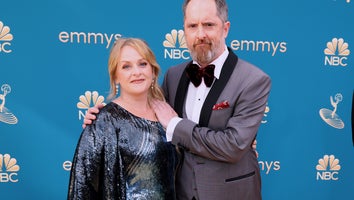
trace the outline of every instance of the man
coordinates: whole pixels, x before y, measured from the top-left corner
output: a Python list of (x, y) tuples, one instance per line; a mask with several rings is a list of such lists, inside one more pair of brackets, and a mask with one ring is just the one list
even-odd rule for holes
[[(169, 105), (164, 102), (155, 102), (154, 107), (158, 119), (167, 130), (167, 136), (184, 154), (184, 159), (176, 178), (176, 190), (178, 199), (223, 200), (246, 200), (261, 199), (261, 180), (256, 153), (251, 146), (256, 136), (266, 105), (270, 89), (270, 79), (263, 71), (240, 59), (227, 47), (225, 42), (230, 26), (228, 19), (228, 10), (225, 0), (186, 0), (183, 5), (184, 19), (184, 31), (187, 44), (194, 62), (189, 62), (170, 68), (167, 72), (162, 86)], [(201, 83), (192, 84), (193, 75), (192, 63), (196, 64), (207, 71), (207, 66), (211, 64), (215, 65), (213, 81), (202, 79)], [(207, 87), (204, 83), (213, 82), (211, 87)], [(179, 118), (175, 115), (174, 110), (178, 113)], [(199, 76), (201, 72), (193, 72)]]
[[(256, 153), (252, 146), (262, 119), (270, 90), (271, 82), (269, 76), (253, 65), (239, 58), (227, 47), (225, 42), (230, 26), (228, 19), (228, 10), (225, 0), (186, 0), (183, 5), (185, 38), (193, 60), (170, 68), (167, 72), (162, 86), (168, 103), (162, 102), (154, 102), (153, 107), (157, 117), (161, 123), (166, 129), (167, 139), (177, 146), (183, 155), (183, 160), (176, 176), (176, 192), (178, 200), (256, 200), (261, 199), (261, 178)], [(194, 71), (199, 68), (212, 73), (204, 77), (203, 72)], [(93, 115), (85, 117), (85, 123), (90, 123), (89, 118), (94, 119)]]

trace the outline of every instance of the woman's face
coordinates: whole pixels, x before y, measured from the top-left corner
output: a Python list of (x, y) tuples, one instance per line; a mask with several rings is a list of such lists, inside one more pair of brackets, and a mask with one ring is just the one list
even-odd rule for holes
[(116, 84), (119, 83), (120, 85), (120, 91), (121, 95), (129, 95), (136, 96), (147, 95), (152, 83), (154, 78), (155, 78), (153, 72), (152, 67), (149, 62), (142, 57), (133, 47), (129, 46), (125, 46), (121, 49), (120, 56), (120, 60), (117, 65), (117, 68), (115, 76)]

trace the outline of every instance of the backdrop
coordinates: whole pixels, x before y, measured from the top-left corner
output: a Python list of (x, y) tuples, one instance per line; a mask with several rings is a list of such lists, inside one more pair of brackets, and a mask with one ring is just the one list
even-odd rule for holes
[[(191, 58), (183, 42), (182, 1), (164, 1), (60, 0), (47, 0), (20, 1), (9, 0), (1, 2), (0, 23), (0, 199), (13, 199), (62, 200), (66, 198), (72, 157), (80, 134), (83, 117), (88, 108), (99, 102), (106, 102), (109, 89), (107, 66), (109, 50), (115, 39), (121, 37), (137, 37), (145, 39), (154, 51), (164, 74), (169, 67)], [(353, 101), (354, 71), (352, 51), (354, 44), (354, 9), (352, 0), (304, 0), (292, 1), (276, 0), (232, 1), (228, 0), (231, 28), (226, 43), (240, 57), (258, 66), (271, 76), (273, 85), (264, 118), (258, 134), (259, 165), (261, 170), (264, 200), (321, 199), (351, 199), (354, 195), (353, 181), (354, 157), (351, 114)]]

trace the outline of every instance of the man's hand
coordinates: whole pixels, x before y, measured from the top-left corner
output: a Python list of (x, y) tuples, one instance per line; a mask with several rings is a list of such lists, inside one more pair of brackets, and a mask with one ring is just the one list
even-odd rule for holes
[[(167, 102), (157, 100), (153, 100), (155, 101), (152, 101), (152, 108), (154, 111), (157, 118), (164, 128), (166, 129), (168, 124), (173, 117), (177, 117), (178, 116), (176, 112), (173, 109)], [(252, 148), (255, 152), (257, 157), (257, 159), (259, 155), (257, 151), (257, 140), (254, 140), (252, 144)], [(96, 117), (93, 115), (89, 117)], [(86, 120), (86, 115), (85, 117), (85, 122)], [(91, 124), (91, 119), (90, 122)], [(96, 111), (95, 109), (94, 111)]]
[(103, 104), (99, 104), (95, 105), (95, 106), (88, 109), (83, 122), (84, 122), (82, 126), (83, 128), (87, 127), (85, 126), (93, 123), (91, 122), (96, 119), (96, 114), (100, 113), (99, 112), (99, 108), (100, 109), (105, 105)]
[(173, 109), (167, 102), (157, 100), (153, 100), (155, 101), (152, 101), (152, 108), (154, 111), (157, 118), (164, 128), (167, 128), (167, 126), (171, 119), (178, 116), (176, 112)]
[(252, 147), (256, 154), (257, 158), (258, 158), (259, 155), (257, 149), (256, 151), (257, 144), (257, 140), (254, 140), (252, 144)]

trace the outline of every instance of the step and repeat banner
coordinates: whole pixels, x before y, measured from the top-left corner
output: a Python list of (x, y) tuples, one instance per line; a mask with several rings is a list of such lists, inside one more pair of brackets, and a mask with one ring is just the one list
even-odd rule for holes
[[(145, 39), (153, 50), (162, 69), (160, 84), (163, 75), (169, 67), (190, 59), (190, 55), (184, 44), (182, 1), (154, 1), (72, 0), (50, 1), (40, 0), (19, 2), (10, 0), (1, 2), (0, 24), (0, 199), (14, 199), (61, 200), (66, 199), (72, 158), (82, 129), (83, 118), (88, 108), (105, 101), (109, 91), (109, 80), (107, 66), (109, 50), (115, 40), (121, 37), (137, 37)], [(307, 1), (259, 0), (253, 1), (229, 0), (229, 18), (231, 22), (231, 29), (227, 38), (227, 44), (239, 57), (256, 65), (272, 77), (272, 88), (268, 103), (258, 135), (259, 164), (262, 176), (263, 200), (332, 199), (354, 199), (354, 154), (352, 122), (354, 81), (354, 22), (354, 0), (323, 0)]]

